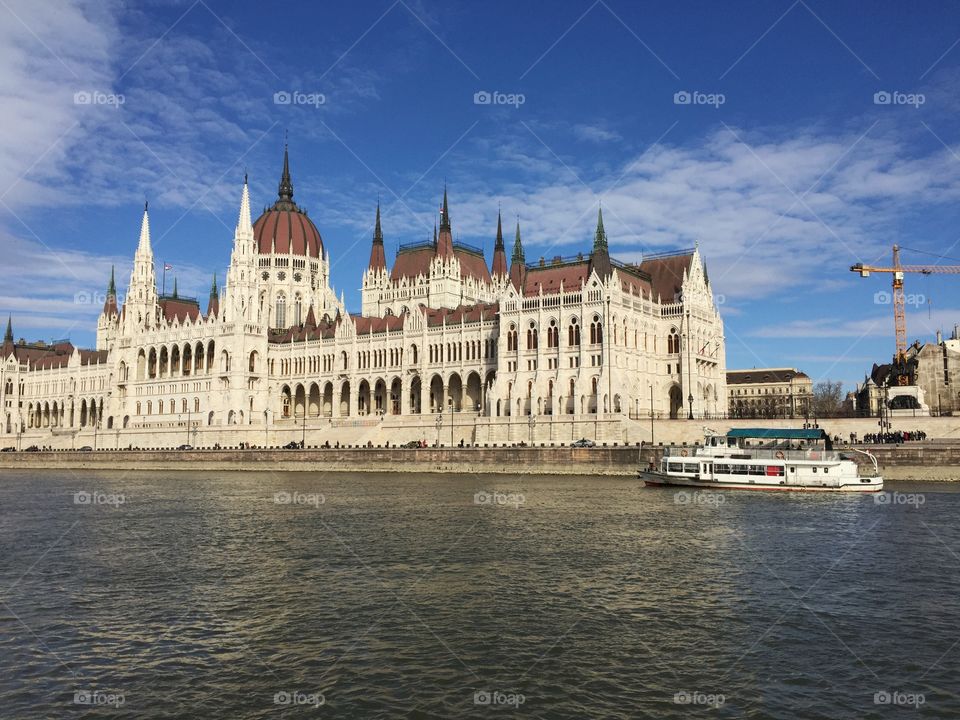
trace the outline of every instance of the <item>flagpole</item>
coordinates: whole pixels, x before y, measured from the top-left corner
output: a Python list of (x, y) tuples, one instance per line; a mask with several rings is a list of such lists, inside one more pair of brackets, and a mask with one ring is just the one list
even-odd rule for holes
[(167, 264), (166, 264), (164, 260), (163, 264), (162, 281), (162, 291), (161, 296), (165, 296), (165, 276)]

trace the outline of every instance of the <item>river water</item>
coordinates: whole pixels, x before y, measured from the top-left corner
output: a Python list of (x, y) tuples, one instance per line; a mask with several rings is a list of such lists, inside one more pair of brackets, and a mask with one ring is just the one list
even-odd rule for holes
[(750, 493), (698, 494), (644, 488), (630, 478), (415, 475), (411, 474), (7, 471), (0, 478), (0, 717), (367, 718), (686, 718), (691, 716), (769, 718), (957, 717), (960, 709), (960, 488), (950, 484), (890, 484), (885, 496)]

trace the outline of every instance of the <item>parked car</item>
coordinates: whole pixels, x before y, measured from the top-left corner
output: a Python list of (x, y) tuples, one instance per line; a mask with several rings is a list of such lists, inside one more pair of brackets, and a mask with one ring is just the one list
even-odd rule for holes
[(596, 446), (595, 442), (585, 438), (579, 440), (571, 443), (571, 447), (580, 448), (591, 448)]
[(25, 452), (39, 452), (40, 448), (36, 445), (32, 445), (25, 449)]
[(92, 451), (92, 447), (90, 446), (83, 446), (79, 448), (78, 447), (78, 451)]
[(400, 446), (402, 448), (419, 448), (421, 443), (417, 440), (412, 440), (405, 443)]
[(15, 452), (16, 448), (12, 446), (8, 447), (5, 447), (1, 449), (0, 448), (0, 452)]
[(301, 449), (301, 443), (296, 441), (292, 441), (283, 446), (283, 449)]
[(178, 446), (177, 450), (181, 451), (185, 451), (192, 450), (194, 449), (192, 445), (188, 444), (183, 444), (179, 446)]

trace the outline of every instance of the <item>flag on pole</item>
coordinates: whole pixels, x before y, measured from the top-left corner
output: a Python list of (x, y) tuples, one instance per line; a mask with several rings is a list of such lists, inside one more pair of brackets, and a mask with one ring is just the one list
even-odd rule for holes
[(164, 263), (163, 269), (166, 271), (167, 270), (172, 270), (174, 266)]

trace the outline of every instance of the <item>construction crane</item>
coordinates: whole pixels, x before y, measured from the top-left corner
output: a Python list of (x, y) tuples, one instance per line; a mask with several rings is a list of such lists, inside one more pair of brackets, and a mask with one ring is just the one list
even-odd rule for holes
[(892, 302), (894, 310), (896, 349), (894, 360), (897, 385), (909, 385), (909, 376), (906, 366), (906, 356), (907, 342), (905, 310), (904, 277), (905, 273), (934, 274), (960, 274), (960, 266), (934, 265), (902, 265), (900, 261), (900, 247), (895, 244), (892, 249), (893, 253), (893, 264), (889, 267), (865, 265), (858, 263), (850, 267), (850, 271), (859, 273), (861, 277), (867, 277), (872, 273), (888, 273), (892, 275)]

